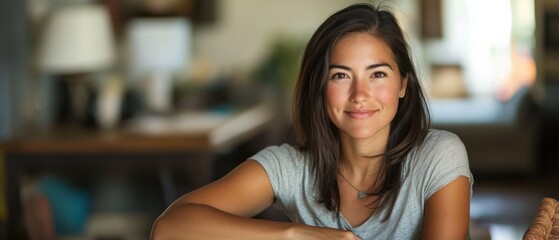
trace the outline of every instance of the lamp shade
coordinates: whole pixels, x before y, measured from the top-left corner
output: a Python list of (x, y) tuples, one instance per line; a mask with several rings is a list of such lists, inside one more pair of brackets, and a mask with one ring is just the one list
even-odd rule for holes
[(180, 17), (169, 17), (167, 18), (137, 18), (131, 21), (128, 31), (128, 35), (130, 46), (130, 57), (129, 61), (131, 70), (134, 75), (141, 75), (150, 74), (154, 72), (172, 72), (184, 69), (190, 60), (191, 25), (188, 19)]
[(112, 65), (115, 59), (114, 38), (107, 9), (103, 6), (98, 4), (80, 4), (63, 7), (55, 11), (45, 26), (44, 33), (39, 51), (38, 62), (39, 67), (42, 71), (52, 73), (65, 74), (89, 72), (103, 69)]
[(145, 94), (147, 106), (150, 111), (162, 113), (169, 111), (172, 106), (172, 96), (173, 78), (180, 72), (186, 72), (189, 64), (191, 53), (191, 25), (189, 19), (182, 17), (169, 17), (165, 18), (138, 18), (131, 21), (128, 30), (129, 54), (129, 68), (132, 78), (141, 79), (140, 84)]

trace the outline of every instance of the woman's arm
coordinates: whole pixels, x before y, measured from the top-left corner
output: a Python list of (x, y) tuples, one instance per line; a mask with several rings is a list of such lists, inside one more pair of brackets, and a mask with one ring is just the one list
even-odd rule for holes
[(460, 176), (433, 194), (427, 201), (425, 209), (423, 232), (423, 239), (466, 239), (468, 232), (470, 201), (470, 179), (464, 176)]
[(250, 218), (271, 206), (275, 198), (271, 184), (265, 171), (259, 163), (253, 160), (248, 160), (221, 179), (204, 187), (183, 196), (173, 203), (155, 222), (152, 231), (152, 240), (175, 239), (317, 239), (358, 239), (350, 232), (335, 229), (321, 228), (291, 223), (269, 221)]

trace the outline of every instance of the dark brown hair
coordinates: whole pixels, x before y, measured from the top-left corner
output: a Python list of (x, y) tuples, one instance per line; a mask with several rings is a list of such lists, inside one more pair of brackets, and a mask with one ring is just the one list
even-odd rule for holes
[(399, 100), (398, 110), (392, 122), (386, 151), (383, 155), (385, 162), (382, 170), (385, 174), (382, 186), (377, 189), (370, 189), (376, 194), (380, 195), (378, 209), (389, 208), (385, 220), (390, 216), (402, 183), (404, 161), (408, 153), (415, 147), (422, 143), (428, 133), (430, 125), (429, 113), (425, 98), (411, 58), (409, 47), (393, 13), (388, 9), (362, 3), (352, 5), (333, 14), (316, 30), (306, 47), (302, 60), (298, 79), (295, 89), (293, 105), (293, 125), (299, 148), (307, 153), (310, 160), (310, 164), (315, 177), (315, 186), (318, 190), (318, 202), (324, 205), (328, 210), (338, 213), (340, 204), (339, 188), (337, 183), (338, 163), (340, 159), (340, 136), (337, 128), (329, 119), (325, 106), (325, 92), (331, 51), (340, 37), (353, 33), (369, 33), (386, 43), (392, 51), (402, 78), (407, 78), (406, 95)]

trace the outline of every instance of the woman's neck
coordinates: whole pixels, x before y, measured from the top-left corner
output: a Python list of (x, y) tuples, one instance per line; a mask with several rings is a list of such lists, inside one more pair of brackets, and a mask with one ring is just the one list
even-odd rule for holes
[(341, 159), (339, 163), (339, 169), (349, 175), (348, 177), (359, 180), (364, 180), (372, 176), (376, 176), (381, 170), (384, 160), (384, 154), (386, 150), (388, 136), (368, 139), (354, 139), (342, 134), (341, 139)]

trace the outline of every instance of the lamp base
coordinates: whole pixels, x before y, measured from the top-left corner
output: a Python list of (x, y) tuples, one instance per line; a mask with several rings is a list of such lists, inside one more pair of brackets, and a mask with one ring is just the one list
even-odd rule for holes
[(58, 87), (57, 102), (58, 110), (57, 108), (58, 121), (66, 124), (69, 123), (83, 123), (86, 121), (88, 105), (91, 95), (91, 90), (85, 74), (74, 74), (70, 75), (60, 75), (57, 83)]
[(146, 102), (146, 106), (148, 111), (154, 113), (169, 113), (172, 109), (172, 95), (173, 79), (172, 74), (163, 72), (159, 72), (157, 73), (153, 73), (147, 78), (143, 87)]
[(122, 82), (117, 76), (112, 76), (102, 82), (99, 88), (97, 95), (97, 99), (95, 100), (96, 106), (94, 110), (97, 124), (101, 129), (106, 130), (111, 130), (117, 126), (121, 117), (123, 102), (124, 91), (124, 87)]

